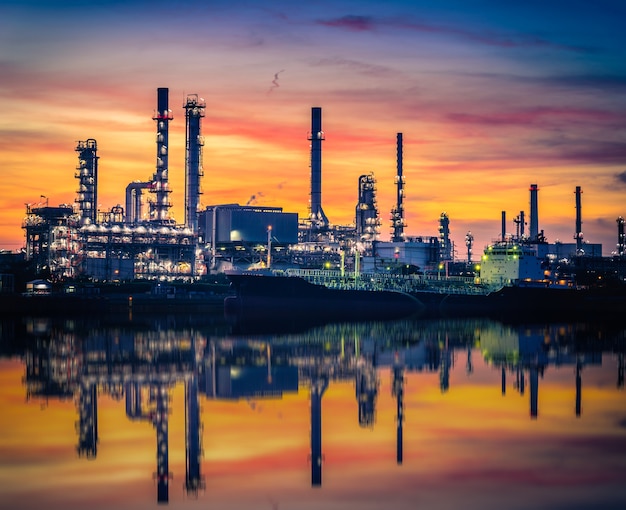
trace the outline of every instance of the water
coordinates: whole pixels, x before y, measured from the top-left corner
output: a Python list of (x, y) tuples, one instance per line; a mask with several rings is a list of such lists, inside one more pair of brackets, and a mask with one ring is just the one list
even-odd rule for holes
[(1, 322), (0, 367), (0, 499), (2, 508), (139, 509), (165, 505), (178, 509), (294, 509), (465, 508), (549, 509), (624, 508), (626, 504), (626, 398), (624, 383), (626, 327), (596, 324), (507, 324), (486, 320), (420, 320), (322, 325), (301, 331), (273, 333), (231, 327), (218, 316), (188, 316), (76, 318), (25, 318)]

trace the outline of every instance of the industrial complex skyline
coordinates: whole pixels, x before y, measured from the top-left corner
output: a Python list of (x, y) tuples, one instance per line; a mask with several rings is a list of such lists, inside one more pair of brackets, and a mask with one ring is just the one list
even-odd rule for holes
[(539, 226), (550, 242), (572, 243), (575, 230), (575, 188), (581, 186), (584, 241), (603, 244), (605, 256), (615, 249), (617, 238), (616, 217), (626, 215), (626, 36), (622, 28), (626, 7), (619, 1), (526, 2), (512, 6), (493, 1), (402, 2), (323, 2), (297, 6), (290, 2), (191, 2), (99, 1), (90, 3), (0, 0), (0, 152), (4, 182), (0, 194), (0, 249), (16, 250), (23, 246), (25, 203), (73, 204), (76, 198), (76, 141), (97, 139), (99, 158), (98, 208), (105, 210), (124, 202), (124, 192), (130, 181), (150, 179), (155, 170), (154, 89), (167, 86), (170, 92), (169, 180), (172, 188), (171, 215), (181, 225), (185, 220), (185, 98), (195, 93), (206, 100), (201, 206), (230, 203), (277, 206), (306, 218), (310, 196), (309, 114), (313, 106), (324, 110), (323, 210), (332, 224), (353, 224), (360, 175), (374, 173), (382, 225), (381, 240), (390, 239), (390, 212), (396, 201), (396, 133), (404, 135), (405, 214), (407, 235), (436, 235), (439, 215), (446, 211), (458, 257), (463, 258), (465, 233), (473, 232), (476, 254), (501, 233), (500, 212), (506, 210), (509, 230), (514, 233), (513, 217), (529, 209), (528, 185), (539, 184)]

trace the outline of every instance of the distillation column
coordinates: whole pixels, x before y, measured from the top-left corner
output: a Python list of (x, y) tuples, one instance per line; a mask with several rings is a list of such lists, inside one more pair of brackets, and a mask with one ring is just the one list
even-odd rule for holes
[(452, 244), (450, 240), (450, 232), (449, 225), (450, 221), (448, 216), (446, 212), (442, 212), (440, 216), (439, 223), (439, 232), (440, 260), (453, 260), (453, 253)]
[(376, 197), (376, 181), (373, 174), (359, 176), (359, 197), (355, 216), (356, 232), (360, 239), (364, 241), (374, 241), (378, 239), (380, 223), (378, 213)]
[(403, 175), (403, 137), (402, 133), (397, 133), (397, 174), (395, 180), (397, 191), (396, 205), (392, 208), (391, 213), (392, 231), (391, 242), (404, 242), (404, 228), (406, 225), (404, 215), (404, 206), (403, 202), (404, 194), (404, 187), (405, 179)]
[(576, 232), (574, 236), (576, 243), (576, 255), (583, 255), (583, 244), (582, 221), (582, 214), (581, 197), (582, 191), (580, 186), (577, 186), (575, 191), (576, 201)]
[(319, 107), (312, 107), (312, 122), (311, 131), (308, 137), (310, 143), (311, 192), (310, 203), (310, 219), (314, 228), (321, 229), (328, 228), (329, 222), (322, 208), (322, 161), (321, 157), (322, 149), (322, 141), (324, 141), (324, 133), (322, 129), (322, 109)]
[(198, 227), (198, 210), (201, 193), (200, 180), (203, 175), (202, 158), (202, 149), (204, 144), (204, 140), (201, 134), (201, 120), (205, 115), (205, 103), (204, 99), (198, 98), (198, 94), (191, 94), (187, 96), (186, 104), (184, 106), (186, 113), (186, 153), (185, 176), (185, 225), (196, 234)]
[(79, 187), (76, 201), (80, 212), (80, 221), (82, 225), (97, 224), (97, 190), (98, 168), (97, 143), (95, 139), (88, 139), (84, 141), (78, 141), (77, 146), (75, 150), (78, 154), (79, 163), (76, 169), (75, 177), (79, 180)]
[(152, 119), (156, 121), (157, 133), (157, 146), (156, 169), (150, 191), (155, 194), (155, 201), (150, 203), (150, 220), (157, 223), (166, 223), (168, 218), (168, 212), (171, 205), (169, 202), (169, 195), (170, 191), (168, 181), (169, 123), (173, 118), (172, 113), (168, 106), (168, 88), (157, 88), (157, 110)]

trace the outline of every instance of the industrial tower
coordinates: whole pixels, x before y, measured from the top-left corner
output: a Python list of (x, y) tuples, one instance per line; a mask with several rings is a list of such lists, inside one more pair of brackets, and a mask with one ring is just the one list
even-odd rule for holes
[(78, 154), (79, 163), (76, 169), (75, 177), (79, 180), (79, 187), (76, 200), (80, 213), (80, 222), (81, 226), (93, 224), (97, 224), (97, 192), (98, 166), (97, 143), (95, 139), (87, 139), (86, 141), (77, 141), (77, 146), (75, 150)]
[(324, 133), (322, 129), (322, 111), (320, 107), (312, 107), (312, 122), (311, 131), (308, 136), (308, 140), (311, 142), (310, 147), (311, 188), (310, 205), (310, 218), (313, 229), (324, 230), (329, 226), (329, 222), (322, 208), (322, 162), (321, 158), (322, 148), (322, 141), (324, 141)]
[(359, 194), (355, 217), (356, 229), (356, 233), (361, 241), (374, 241), (378, 239), (380, 222), (376, 199), (376, 181), (373, 174), (359, 176)]
[(442, 212), (439, 219), (439, 234), (440, 256), (440, 260), (446, 261), (447, 260), (453, 260), (453, 250), (452, 243), (450, 239), (450, 230), (449, 225), (450, 221), (448, 216), (446, 212)]
[(196, 94), (191, 94), (187, 96), (186, 104), (184, 106), (186, 113), (186, 150), (185, 173), (185, 224), (193, 233), (197, 232), (198, 226), (198, 210), (201, 192), (200, 179), (203, 175), (202, 160), (202, 149), (204, 144), (204, 140), (201, 134), (201, 120), (205, 115), (205, 101)]
[(150, 191), (155, 194), (155, 200), (150, 203), (150, 221), (157, 223), (169, 223), (168, 218), (168, 212), (171, 205), (169, 202), (169, 195), (170, 191), (168, 183), (169, 122), (173, 119), (173, 115), (168, 105), (168, 100), (169, 88), (157, 88), (157, 109), (153, 117), (156, 123), (157, 131), (157, 141), (156, 170), (153, 177), (152, 185)]
[(531, 242), (537, 242), (539, 237), (538, 218), (538, 188), (537, 184), (531, 184), (529, 189), (530, 193), (530, 231), (529, 233)]
[(626, 253), (626, 238), (624, 226), (624, 218), (620, 216), (616, 219), (618, 230), (617, 254), (617, 255), (622, 256)]
[(403, 174), (403, 137), (402, 133), (397, 133), (397, 174), (395, 180), (397, 191), (397, 197), (396, 204), (391, 211), (391, 225), (392, 229), (391, 234), (391, 242), (404, 242), (404, 228), (406, 225), (404, 217), (404, 207), (403, 203), (404, 193), (404, 184), (405, 182)]
[(582, 221), (582, 212), (581, 197), (582, 191), (580, 186), (577, 186), (575, 190), (576, 202), (576, 232), (574, 236), (576, 243), (576, 255), (584, 255), (583, 244)]

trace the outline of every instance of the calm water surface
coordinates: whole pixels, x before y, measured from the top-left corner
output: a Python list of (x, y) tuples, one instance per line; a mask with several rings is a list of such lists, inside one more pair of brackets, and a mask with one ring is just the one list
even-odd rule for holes
[(626, 509), (626, 392), (624, 388), (625, 327), (596, 324), (506, 324), (487, 320), (407, 321), (321, 325), (295, 333), (239, 332), (219, 317), (162, 317), (83, 319), (25, 318), (1, 322), (0, 367), (0, 500), (2, 508), (108, 509), (169, 507), (179, 509), (375, 509), (384, 508)]

